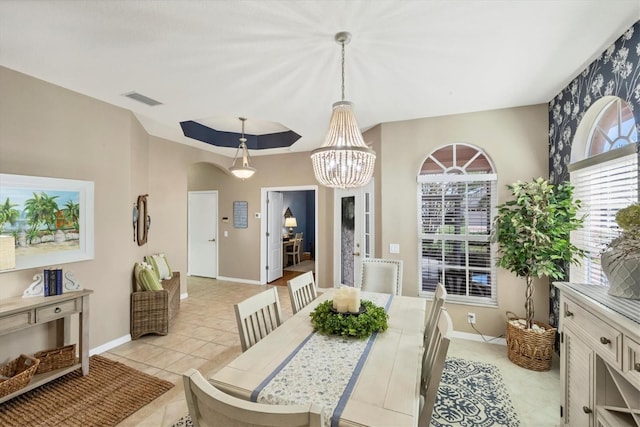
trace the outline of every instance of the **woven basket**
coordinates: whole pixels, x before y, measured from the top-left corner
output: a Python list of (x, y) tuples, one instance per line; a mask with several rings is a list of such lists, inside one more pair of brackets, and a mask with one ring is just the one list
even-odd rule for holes
[(39, 364), (39, 360), (30, 356), (22, 354), (18, 358), (11, 361), (0, 368), (0, 375), (3, 377), (10, 377), (7, 379), (0, 379), (0, 397), (3, 397), (21, 389), (28, 385), (31, 379), (35, 373)]
[(524, 368), (536, 371), (549, 371), (551, 367), (555, 341), (556, 329), (549, 325), (541, 322), (535, 321), (533, 323), (545, 329), (545, 332), (537, 332), (533, 330), (520, 328), (511, 324), (509, 321), (519, 319), (514, 313), (507, 311), (507, 330), (506, 339), (508, 350), (508, 357), (514, 363)]
[(71, 344), (63, 347), (41, 351), (34, 354), (35, 358), (39, 359), (40, 362), (36, 373), (38, 374), (48, 372), (53, 370), (67, 367), (73, 365), (75, 362), (75, 344)]

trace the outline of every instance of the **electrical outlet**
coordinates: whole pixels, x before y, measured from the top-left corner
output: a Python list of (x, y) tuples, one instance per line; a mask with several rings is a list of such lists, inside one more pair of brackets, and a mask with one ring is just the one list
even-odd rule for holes
[(476, 322), (476, 314), (474, 313), (469, 312), (467, 315), (467, 320), (469, 324), (475, 324)]

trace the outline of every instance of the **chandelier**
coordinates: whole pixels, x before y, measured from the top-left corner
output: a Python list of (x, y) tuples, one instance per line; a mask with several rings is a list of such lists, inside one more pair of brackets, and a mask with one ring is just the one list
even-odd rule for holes
[(347, 32), (340, 32), (335, 35), (335, 41), (341, 44), (342, 52), (342, 84), (341, 88), (342, 94), (342, 100), (334, 103), (328, 131), (324, 144), (319, 148), (312, 151), (311, 157), (316, 179), (324, 186), (342, 189), (360, 187), (366, 185), (372, 177), (376, 156), (375, 152), (366, 145), (358, 128), (353, 111), (353, 104), (345, 100), (345, 45), (351, 41), (351, 34)]
[[(242, 132), (240, 140), (240, 144), (237, 150), (231, 167), (229, 167), (229, 171), (235, 176), (242, 179), (246, 179), (251, 177), (255, 173), (256, 169), (250, 166), (249, 161), (249, 153), (246, 144), (246, 139), (244, 135), (244, 127), (246, 118), (240, 117), (239, 119), (242, 123)], [(238, 153), (242, 151), (242, 166), (236, 166), (236, 162), (238, 158)]]

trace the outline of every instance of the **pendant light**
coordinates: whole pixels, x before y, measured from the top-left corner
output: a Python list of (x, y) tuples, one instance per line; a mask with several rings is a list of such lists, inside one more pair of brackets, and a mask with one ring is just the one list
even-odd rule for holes
[(366, 185), (372, 177), (376, 156), (375, 152), (366, 145), (359, 130), (353, 111), (353, 104), (345, 100), (345, 45), (350, 42), (352, 35), (348, 32), (340, 32), (335, 35), (335, 41), (341, 44), (342, 50), (342, 100), (334, 103), (328, 131), (324, 144), (319, 148), (312, 151), (311, 157), (316, 179), (324, 186), (342, 189), (360, 187)]
[[(242, 179), (246, 179), (251, 177), (255, 173), (256, 169), (250, 166), (249, 161), (249, 153), (246, 144), (246, 139), (244, 135), (246, 118), (240, 117), (239, 119), (242, 123), (242, 132), (240, 140), (240, 144), (237, 150), (231, 167), (229, 167), (229, 171), (235, 176)], [(238, 158), (238, 153), (242, 151), (242, 166), (236, 166), (236, 161)]]

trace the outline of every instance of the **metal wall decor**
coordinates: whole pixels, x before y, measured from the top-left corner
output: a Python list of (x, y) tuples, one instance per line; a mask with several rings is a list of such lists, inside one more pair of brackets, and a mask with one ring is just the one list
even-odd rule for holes
[(138, 196), (136, 205), (134, 205), (133, 212), (134, 241), (137, 241), (138, 246), (142, 246), (147, 242), (148, 232), (150, 228), (151, 219), (149, 214), (148, 199), (148, 194)]

